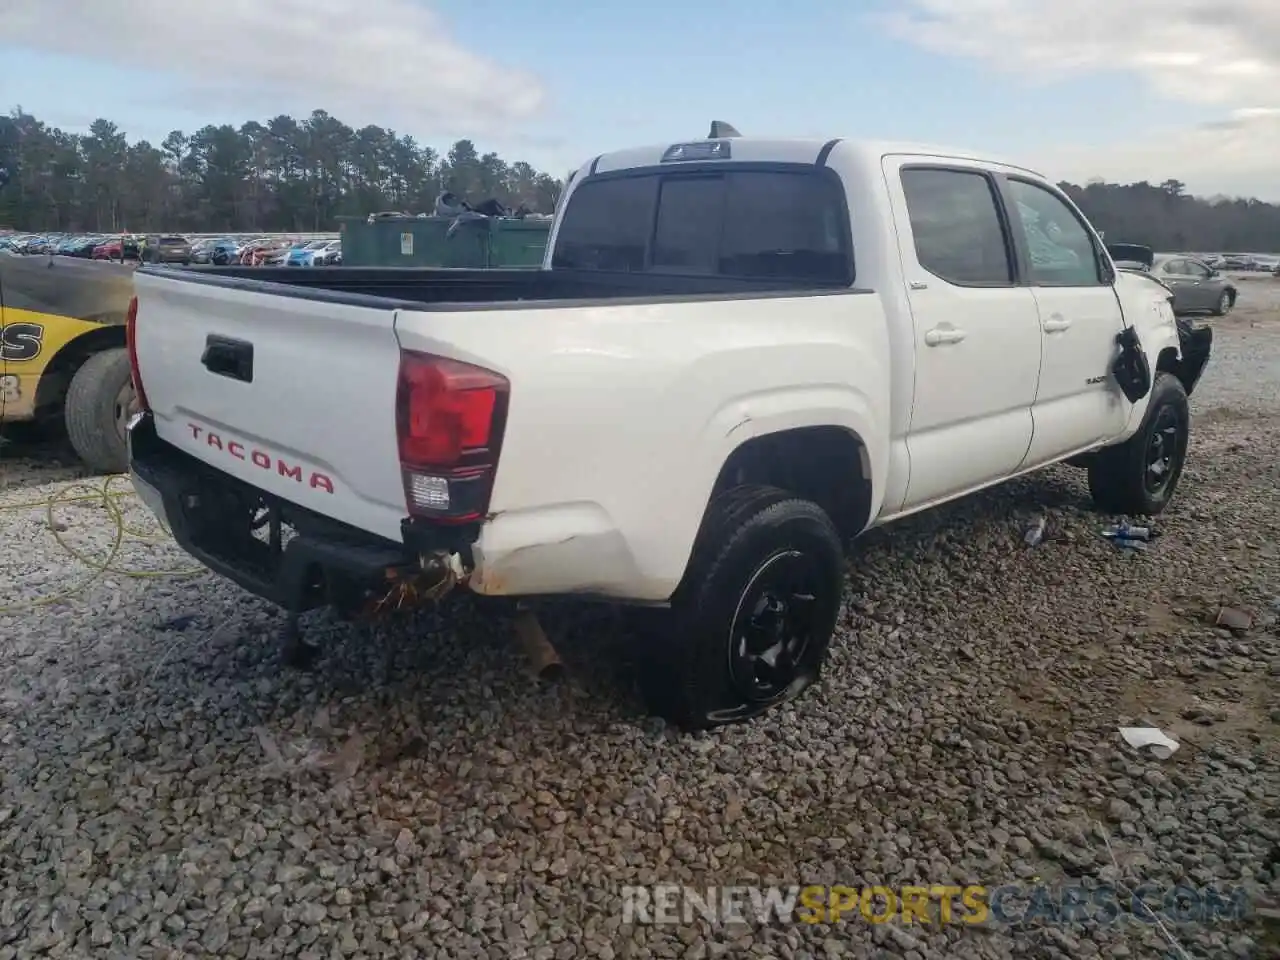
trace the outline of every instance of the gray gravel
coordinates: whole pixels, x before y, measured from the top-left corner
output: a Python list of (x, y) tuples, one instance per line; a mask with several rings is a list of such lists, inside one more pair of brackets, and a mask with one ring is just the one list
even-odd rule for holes
[[(279, 613), (211, 575), (133, 577), (183, 570), (191, 563), (125, 501), (131, 533), (114, 565), (67, 601), (0, 616), (0, 960), (24, 956), (189, 957), (725, 957), (1177, 957), (1156, 928), (1129, 920), (1102, 927), (930, 928), (864, 924), (670, 928), (622, 926), (619, 896), (624, 884), (1033, 882), (1244, 884), (1254, 898), (1280, 898), (1280, 816), (1280, 642), (1280, 460), (1280, 297), (1267, 281), (1246, 285), (1239, 314), (1219, 324), (1215, 358), (1196, 401), (1195, 445), (1179, 496), (1148, 555), (1121, 553), (1099, 537), (1081, 473), (1059, 468), (866, 537), (855, 562), (839, 640), (823, 687), (757, 725), (684, 737), (643, 716), (629, 681), (625, 633), (607, 610), (547, 609), (544, 620), (572, 668), (568, 683), (535, 686), (499, 625), (465, 603), (447, 618), (423, 617), (412, 632), (370, 636), (315, 616), (309, 629), (329, 650), (312, 676), (282, 671), (273, 645)], [(0, 575), (9, 605), (52, 594), (92, 572), (57, 546), (55, 531), (83, 554), (104, 558), (114, 530), (101, 503), (83, 500), (57, 509), (54, 531), (36, 507), (0, 512)], [(1188, 957), (1275, 956), (1277, 931), (1259, 920), (1170, 928)], [(76, 468), (45, 468), (8, 450), (0, 506), (47, 498)], [(1120, 742), (1118, 726), (1156, 724), (1184, 744), (1171, 759), (1144, 758)], [(1254, 626), (1237, 634), (1211, 625), (1222, 604), (1248, 610)], [(1031, 551), (1019, 539), (1024, 522), (1046, 514), (1049, 540)]]

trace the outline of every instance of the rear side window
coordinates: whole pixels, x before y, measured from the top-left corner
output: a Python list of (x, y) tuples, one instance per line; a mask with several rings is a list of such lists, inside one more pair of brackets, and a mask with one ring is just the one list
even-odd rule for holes
[(552, 265), (559, 268), (633, 271), (846, 285), (853, 282), (853, 261), (847, 231), (845, 199), (837, 182), (810, 169), (794, 172), (771, 170), (739, 170), (722, 172), (646, 174), (584, 182), (571, 197), (559, 229)]
[(993, 184), (983, 173), (946, 169), (908, 168), (900, 172), (918, 261), (923, 268), (941, 279), (962, 286), (1012, 285), (1013, 271), (1008, 240), (1000, 217)]

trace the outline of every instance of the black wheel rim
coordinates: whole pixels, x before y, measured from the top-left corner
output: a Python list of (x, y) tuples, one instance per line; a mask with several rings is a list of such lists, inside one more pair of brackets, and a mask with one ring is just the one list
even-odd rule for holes
[(1179, 436), (1179, 425), (1177, 413), (1172, 407), (1164, 406), (1157, 412), (1148, 442), (1145, 460), (1144, 487), (1149, 496), (1158, 496), (1166, 490), (1176, 472)]
[(729, 641), (729, 675), (736, 692), (746, 704), (763, 705), (784, 698), (804, 676), (805, 656), (814, 640), (814, 624), (820, 580), (817, 563), (802, 551), (790, 550), (774, 555), (759, 567), (742, 594), (730, 628)]

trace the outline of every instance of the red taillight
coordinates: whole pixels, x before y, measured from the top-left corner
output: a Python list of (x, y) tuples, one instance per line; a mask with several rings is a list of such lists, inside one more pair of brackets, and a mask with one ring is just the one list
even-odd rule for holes
[(149, 411), (150, 407), (144, 390), (139, 368), (136, 347), (136, 326), (138, 307), (137, 296), (132, 296), (127, 307), (125, 330), (132, 384), (134, 388), (137, 400), (137, 408), (139, 412)]
[(397, 436), (408, 511), (414, 516), (456, 523), (478, 519), (486, 513), (506, 416), (509, 383), (502, 375), (468, 364), (416, 352), (402, 351), (397, 392)]

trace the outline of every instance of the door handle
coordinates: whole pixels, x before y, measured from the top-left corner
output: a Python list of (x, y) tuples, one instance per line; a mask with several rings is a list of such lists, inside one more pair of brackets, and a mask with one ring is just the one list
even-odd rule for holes
[(943, 325), (927, 331), (925, 335), (925, 341), (928, 347), (958, 343), (965, 339), (967, 332), (948, 325)]
[(206, 339), (206, 343), (201, 359), (202, 365), (211, 373), (248, 383), (253, 381), (253, 346), (251, 342), (209, 334)]
[(1071, 321), (1059, 315), (1056, 315), (1043, 322), (1042, 327), (1043, 331), (1047, 333), (1063, 332), (1071, 327)]

